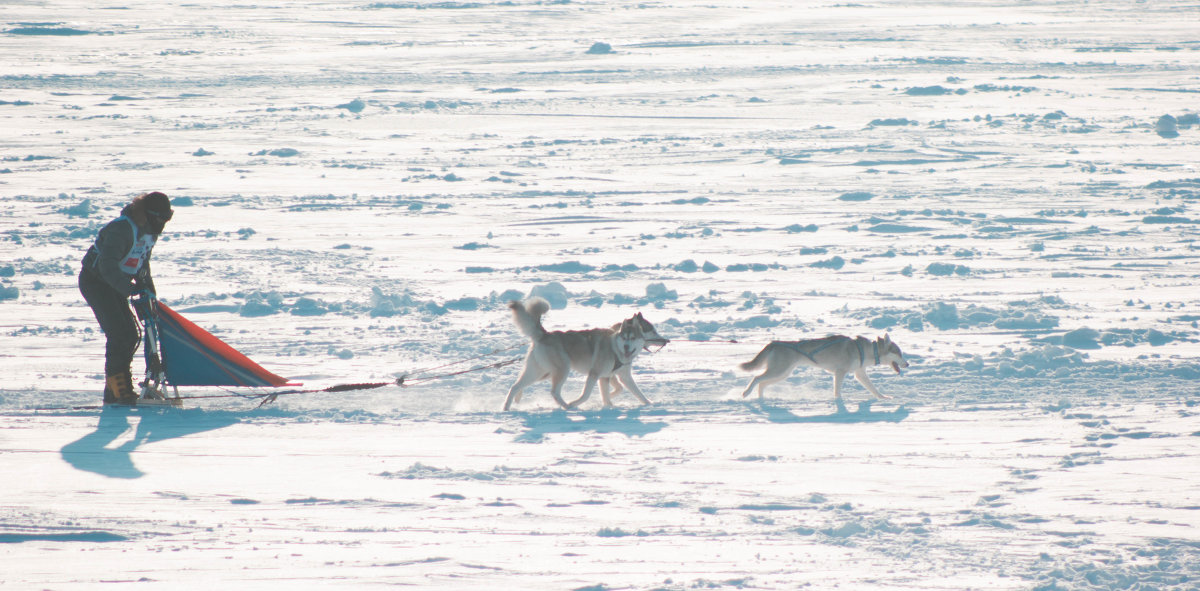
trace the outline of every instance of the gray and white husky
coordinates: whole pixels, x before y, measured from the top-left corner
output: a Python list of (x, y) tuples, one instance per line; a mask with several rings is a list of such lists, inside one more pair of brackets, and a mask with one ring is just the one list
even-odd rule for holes
[[(632, 361), (642, 349), (651, 344), (665, 345), (668, 341), (660, 336), (652, 325), (639, 313), (609, 328), (549, 332), (542, 326), (541, 318), (551, 308), (544, 298), (534, 297), (524, 302), (514, 301), (509, 302), (514, 322), (521, 333), (531, 339), (532, 345), (525, 358), (522, 372), (508, 393), (504, 406), (506, 411), (519, 400), (524, 389), (533, 384), (547, 379), (551, 380), (551, 393), (557, 403), (565, 409), (573, 409), (588, 399), (598, 382), (605, 407), (612, 406), (612, 397), (626, 387), (644, 404), (651, 404), (633, 381), (631, 370)], [(570, 369), (586, 374), (586, 382), (580, 397), (569, 404), (562, 398), (561, 390)]]
[[(651, 404), (634, 382), (632, 375), (632, 361), (641, 351), (637, 351), (630, 359), (630, 363), (621, 365), (611, 378), (601, 378), (599, 382), (601, 387), (602, 397), (607, 387), (611, 386), (611, 390), (605, 398), (605, 407), (612, 406), (611, 400), (617, 396), (625, 388), (635, 395), (643, 405)], [(611, 328), (614, 332), (619, 331), (624, 323), (628, 322), (633, 324), (633, 330), (639, 330), (645, 342), (641, 350), (649, 351), (649, 345), (657, 345), (660, 349), (670, 342), (659, 334), (653, 325), (639, 312), (630, 318), (616, 324)], [(573, 408), (587, 399), (588, 393), (569, 405)]]
[(751, 380), (742, 395), (746, 398), (757, 385), (760, 400), (766, 386), (787, 378), (798, 365), (816, 367), (833, 374), (835, 399), (840, 402), (842, 384), (846, 375), (852, 372), (858, 381), (878, 399), (891, 398), (881, 394), (870, 381), (865, 369), (875, 365), (890, 364), (897, 374), (908, 365), (900, 348), (886, 334), (873, 341), (864, 337), (853, 338), (841, 335), (798, 341), (774, 341), (769, 344), (750, 361), (739, 366), (746, 371), (754, 371), (765, 366), (765, 370)]

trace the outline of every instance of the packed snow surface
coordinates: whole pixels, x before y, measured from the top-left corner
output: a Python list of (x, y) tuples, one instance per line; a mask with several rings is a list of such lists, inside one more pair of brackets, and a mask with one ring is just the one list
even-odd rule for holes
[[(136, 582), (139, 589), (391, 588), (584, 590), (781, 589), (1196, 589), (1200, 582), (1200, 252), (1200, 46), (1194, 1), (789, 2), (541, 0), (418, 2), (161, 3), (23, 2), (0, 4), (0, 208), (0, 588), (69, 590)], [(95, 235), (134, 195), (154, 189), (171, 195), (177, 211), (153, 257), (161, 300), (272, 371), (304, 385), (258, 408), (266, 392), (185, 387), (185, 408), (99, 409), (104, 339), (76, 288), (79, 260)], [(548, 330), (608, 326), (639, 311), (672, 343), (637, 357), (633, 374), (654, 405), (642, 408), (626, 393), (606, 410), (595, 395), (576, 412), (557, 409), (544, 383), (529, 389), (512, 413), (500, 410), (527, 346), (505, 304), (537, 294), (551, 302)], [(887, 333), (906, 353), (908, 370), (869, 369), (882, 401), (851, 380), (836, 405), (829, 373), (802, 368), (759, 400), (740, 396), (751, 375), (737, 368), (772, 340)], [(394, 382), (405, 384), (341, 392), (314, 392), (337, 384)], [(570, 401), (584, 384), (575, 373), (565, 388)]]

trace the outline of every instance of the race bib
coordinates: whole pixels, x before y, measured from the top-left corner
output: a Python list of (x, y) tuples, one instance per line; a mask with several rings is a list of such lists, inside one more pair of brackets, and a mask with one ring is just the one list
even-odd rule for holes
[(127, 217), (123, 216), (117, 220), (123, 219), (128, 222), (133, 232), (134, 242), (130, 250), (123, 258), (120, 267), (123, 272), (129, 275), (137, 275), (144, 265), (152, 249), (156, 242), (156, 236), (148, 234), (140, 235), (136, 224)]

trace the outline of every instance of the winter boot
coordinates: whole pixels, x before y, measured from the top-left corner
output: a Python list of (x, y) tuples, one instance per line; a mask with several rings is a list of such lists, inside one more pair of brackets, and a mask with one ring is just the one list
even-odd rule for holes
[(112, 388), (115, 376), (107, 378), (105, 384), (103, 392), (103, 404), (107, 405), (116, 403), (117, 401), (116, 390)]
[(133, 405), (137, 403), (137, 396), (132, 387), (131, 380), (131, 372), (126, 371), (121, 373), (107, 376), (104, 394), (104, 404), (111, 404), (115, 403)]

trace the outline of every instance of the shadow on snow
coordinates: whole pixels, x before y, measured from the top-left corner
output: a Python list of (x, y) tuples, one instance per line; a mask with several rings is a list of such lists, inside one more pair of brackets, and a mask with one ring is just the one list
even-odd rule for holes
[(524, 422), (527, 431), (517, 436), (514, 441), (537, 443), (542, 442), (546, 435), (557, 433), (576, 433), (589, 431), (599, 433), (620, 433), (630, 437), (641, 436), (660, 431), (668, 425), (664, 422), (643, 422), (640, 417), (641, 409), (624, 410), (613, 408), (593, 412), (573, 413), (558, 410), (542, 414), (531, 414), (525, 417)]
[[(186, 436), (191, 434), (224, 428), (240, 421), (237, 415), (226, 413), (216, 413), (194, 410), (106, 407), (101, 410), (96, 430), (61, 448), (62, 459), (77, 469), (112, 478), (135, 479), (145, 475), (134, 464), (131, 454), (144, 444)], [(130, 417), (139, 417), (135, 431), (131, 439), (115, 447), (108, 447), (131, 429)]]
[(860, 402), (857, 410), (852, 412), (848, 410), (842, 401), (836, 401), (837, 408), (834, 413), (824, 415), (802, 416), (797, 415), (785, 408), (763, 404), (759, 407), (770, 422), (777, 423), (858, 423), (881, 422), (900, 422), (909, 416), (909, 410), (903, 406), (889, 412), (873, 412), (870, 408), (874, 401), (868, 401)]

